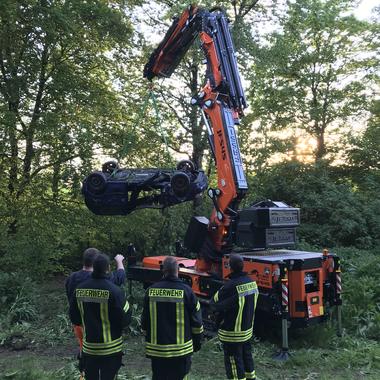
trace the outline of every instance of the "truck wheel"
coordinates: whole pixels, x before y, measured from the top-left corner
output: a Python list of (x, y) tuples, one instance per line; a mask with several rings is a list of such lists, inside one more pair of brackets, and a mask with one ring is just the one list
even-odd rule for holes
[(103, 193), (106, 187), (107, 180), (106, 175), (102, 172), (95, 172), (93, 173), (92, 173), (88, 176), (86, 181), (89, 192), (93, 193), (94, 194), (99, 194)]
[(177, 165), (176, 169), (179, 170), (193, 172), (195, 169), (195, 164), (190, 160), (182, 160), (178, 162)]
[(177, 172), (172, 176), (171, 181), (171, 186), (174, 193), (177, 197), (184, 197), (187, 193), (189, 189), (190, 184), (190, 180), (188, 176), (188, 175), (183, 172)]
[(111, 174), (120, 167), (119, 166), (117, 162), (117, 161), (116, 161), (113, 160), (105, 162), (102, 166), (102, 172), (107, 174)]

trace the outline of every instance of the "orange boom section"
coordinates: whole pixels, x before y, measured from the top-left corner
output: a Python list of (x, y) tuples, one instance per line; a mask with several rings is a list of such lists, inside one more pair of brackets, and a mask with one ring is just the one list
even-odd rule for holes
[(243, 168), (235, 125), (239, 123), (239, 117), (243, 115), (243, 110), (246, 106), (245, 96), (241, 83), (233, 45), (226, 15), (219, 9), (208, 11), (191, 5), (180, 17), (174, 19), (173, 23), (162, 41), (152, 54), (144, 69), (144, 76), (150, 80), (156, 76), (161, 77), (167, 77), (172, 74), (197, 36), (200, 42), (207, 64), (205, 85), (192, 100), (192, 104), (199, 106), (207, 129), (209, 142), (217, 169), (218, 177), (218, 185), (216, 189), (209, 189), (208, 194), (214, 203), (214, 209), (207, 227), (208, 235), (197, 255), (196, 270), (221, 272), (220, 262), (223, 253), (231, 251), (233, 236), (231, 230), (232, 220), (236, 217), (239, 203), (248, 189)]

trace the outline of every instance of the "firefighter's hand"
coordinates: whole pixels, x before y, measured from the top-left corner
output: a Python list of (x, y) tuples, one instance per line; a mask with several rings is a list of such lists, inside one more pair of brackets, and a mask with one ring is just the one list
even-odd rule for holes
[(120, 254), (117, 254), (114, 259), (115, 260), (117, 265), (117, 269), (124, 269), (124, 263), (123, 265), (124, 256)]

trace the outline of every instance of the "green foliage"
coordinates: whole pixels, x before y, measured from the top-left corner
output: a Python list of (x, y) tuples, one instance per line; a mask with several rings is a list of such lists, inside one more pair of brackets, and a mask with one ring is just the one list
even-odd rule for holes
[[(151, 24), (158, 33), (160, 23), (182, 10), (184, 2), (159, 1), (163, 13), (149, 18), (141, 10), (132, 14), (136, 5), (149, 6), (144, 1), (117, 1), (110, 3), (96, 0), (85, 3), (72, 1), (60, 2), (6, 1), (0, 4), (0, 59), (2, 67), (0, 78), (0, 165), (3, 174), (0, 179), (0, 264), (6, 272), (16, 267), (35, 278), (55, 273), (61, 273), (78, 267), (82, 251), (89, 246), (96, 246), (112, 255), (124, 251), (132, 241), (141, 255), (174, 254), (174, 241), (182, 239), (191, 215), (198, 213), (210, 216), (210, 202), (201, 211), (192, 209), (190, 204), (176, 206), (162, 213), (154, 210), (138, 211), (124, 218), (93, 216), (84, 206), (80, 193), (81, 180), (94, 168), (99, 168), (99, 155), (113, 155), (129, 166), (172, 166), (174, 160), (166, 156), (161, 127), (173, 151), (185, 151), (201, 165), (207, 143), (197, 110), (189, 106), (187, 96), (197, 91), (202, 84), (200, 67), (201, 53), (197, 47), (191, 50), (177, 72), (183, 88), (172, 82), (156, 87), (161, 120), (157, 121), (152, 104), (143, 115), (140, 111), (149, 90), (141, 83), (141, 73), (149, 42), (132, 23)], [(233, 32), (238, 43), (238, 59), (252, 79), (251, 114), (240, 127), (247, 166), (261, 169), (252, 180), (251, 200), (258, 196), (283, 199), (302, 208), (303, 224), (300, 230), (301, 238), (313, 244), (374, 246), (379, 238), (379, 202), (375, 198), (379, 179), (376, 169), (376, 108), (368, 130), (349, 155), (350, 169), (345, 172), (346, 184), (337, 175), (290, 164), (282, 164), (270, 168), (269, 162), (276, 152), (291, 152), (295, 141), (273, 138), (272, 132), (292, 123), (299, 112), (310, 121), (303, 126), (309, 128), (311, 120), (323, 119), (321, 101), (313, 105), (307, 95), (313, 80), (317, 80), (320, 100), (327, 94), (344, 100), (346, 116), (361, 107), (350, 95), (359, 89), (350, 87), (349, 98), (343, 88), (328, 92), (328, 80), (341, 81), (340, 72), (328, 77), (328, 67), (336, 62), (344, 75), (355, 72), (358, 66), (349, 60), (345, 67), (340, 66), (340, 57), (352, 54), (342, 47), (353, 45), (349, 36), (357, 36), (365, 25), (341, 14), (348, 4), (344, 1), (311, 2), (305, 0), (292, 3), (281, 21), (281, 30), (259, 41), (252, 39), (252, 28), (263, 10), (254, 1), (218, 2), (226, 8), (231, 18)], [(252, 121), (258, 118), (262, 121), (255, 141), (261, 146), (252, 143)], [(322, 67), (320, 72), (309, 71), (315, 62)], [(338, 117), (331, 102), (328, 115)], [(205, 0), (201, 5), (207, 8), (217, 3)], [(275, 17), (268, 7), (267, 17)], [(374, 34), (374, 23), (367, 32)], [(377, 45), (372, 38), (372, 50)]]
[[(301, 131), (305, 131), (307, 136), (312, 136), (317, 144), (313, 157), (318, 160), (324, 158), (327, 153), (336, 154), (337, 144), (329, 144), (329, 133), (341, 133), (340, 128), (350, 123), (350, 117), (363, 114), (366, 102), (366, 89), (370, 88), (369, 80), (374, 79), (372, 75), (366, 75), (366, 69), (373, 66), (373, 60), (364, 58), (372, 55), (373, 48), (368, 42), (371, 26), (349, 15), (349, 11), (354, 5), (354, 1), (340, 0), (300, 0), (287, 2), (286, 11), (278, 17), (278, 27), (266, 37), (262, 38), (258, 45), (253, 47), (254, 63), (250, 72), (251, 87), (250, 98), (252, 109), (252, 118), (260, 123), (260, 129), (270, 136), (270, 133), (288, 128), (288, 135), (292, 135), (295, 139), (302, 138)], [(287, 153), (296, 156), (298, 152), (290, 148)]]
[[(0, 170), (0, 267), (0, 345), (13, 350), (51, 347), (55, 350), (73, 340), (62, 284), (44, 285), (48, 277), (79, 268), (84, 248), (95, 246), (112, 255), (125, 252), (129, 243), (134, 243), (140, 256), (174, 254), (174, 242), (183, 238), (189, 219), (193, 214), (210, 215), (210, 201), (200, 209), (193, 209), (191, 204), (182, 204), (164, 211), (142, 210), (125, 217), (102, 217), (91, 214), (85, 207), (80, 194), (81, 181), (107, 155), (114, 156), (127, 166), (172, 166), (174, 159), (165, 155), (164, 133), (171, 150), (190, 156), (201, 165), (205, 160), (207, 143), (197, 110), (189, 106), (187, 98), (202, 86), (199, 48), (192, 49), (177, 71), (182, 87), (172, 82), (156, 87), (160, 121), (151, 104), (143, 115), (141, 109), (148, 91), (140, 80), (149, 41), (131, 26), (138, 18), (144, 27), (150, 23), (155, 27), (186, 6), (185, 2), (160, 1), (163, 11), (157, 17), (151, 12), (138, 11), (131, 17), (133, 6), (144, 1), (29, 1), (7, 1), (0, 2)], [(253, 39), (252, 28), (263, 25), (255, 16), (257, 0), (247, 1), (203, 1), (202, 5), (224, 5), (230, 14), (240, 63), (252, 84), (249, 91), (250, 113), (239, 128), (251, 187), (246, 203), (263, 198), (282, 200), (301, 209), (302, 223), (298, 233), (303, 246), (328, 247), (353, 246), (372, 249), (380, 243), (379, 154), (378, 101), (373, 103), (367, 129), (358, 137), (338, 141), (334, 146), (327, 141), (329, 133), (343, 134), (343, 128), (366, 111), (370, 83), (375, 83), (377, 62), (372, 55), (379, 43), (374, 31), (379, 25), (357, 21), (346, 12), (352, 1), (334, 0), (319, 1), (303, 0), (290, 2), (278, 20), (268, 9), (267, 16), (278, 23), (279, 29), (265, 37)], [(380, 268), (377, 253), (335, 248), (342, 258), (344, 289), (344, 339), (336, 340), (331, 329), (292, 336), (291, 345), (297, 349), (295, 358), (284, 364), (273, 364), (268, 358), (276, 346), (269, 343), (257, 344), (255, 354), (261, 366), (262, 378), (300, 377), (305, 378), (345, 378), (378, 375), (376, 360), (380, 354), (373, 340), (380, 339), (380, 295), (376, 278)], [(71, 379), (77, 374), (71, 359), (52, 368), (38, 369), (35, 359), (0, 373), (11, 379)], [(212, 339), (194, 358), (194, 379), (224, 379), (222, 352), (218, 343)], [(133, 304), (134, 315), (126, 345), (127, 355), (143, 356), (140, 329), (142, 289), (138, 289)], [(317, 165), (300, 164), (296, 159), (302, 157), (295, 150), (300, 129), (319, 140)], [(320, 159), (327, 153), (334, 155), (339, 147), (348, 144), (352, 146), (334, 166)], [(145, 375), (146, 367), (128, 369), (120, 375), (121, 380)], [(292, 161), (279, 162), (278, 152), (293, 157)], [(277, 133), (291, 127), (286, 136)], [(216, 364), (211, 375), (210, 362)], [(368, 49), (364, 56), (358, 51)]]
[(49, 370), (47, 371), (41, 368), (40, 363), (36, 363), (31, 359), (26, 359), (17, 370), (10, 370), (6, 371), (1, 375), (0, 379), (23, 380), (27, 379), (30, 380), (72, 380), (78, 377), (78, 371), (74, 364), (74, 363), (59, 368), (55, 370)]
[(351, 249), (337, 250), (342, 260), (343, 270), (343, 275), (342, 279), (344, 284), (343, 302), (344, 308), (344, 325), (347, 330), (353, 332), (357, 335), (378, 341), (380, 338), (380, 288), (378, 285), (378, 276), (380, 269), (380, 260), (377, 252), (369, 253)]
[(132, 335), (140, 335), (141, 333), (141, 322), (142, 308), (138, 306), (140, 305), (134, 304), (132, 306), (132, 319), (130, 324), (128, 328)]
[(17, 273), (9, 273), (0, 272), (0, 294), (3, 294), (0, 298), (0, 346), (10, 347), (17, 350), (23, 349), (29, 345), (30, 340), (26, 335), (31, 327), (31, 323), (38, 319), (38, 311), (35, 303), (37, 298), (36, 289), (36, 284), (27, 277), (19, 272)]
[[(118, 253), (125, 253), (129, 243), (134, 243), (139, 255), (173, 254), (175, 241), (183, 238), (187, 224), (193, 212), (191, 204), (181, 204), (165, 211), (153, 210), (139, 210), (126, 217), (106, 217), (93, 215), (78, 201), (69, 199), (65, 202), (58, 203), (46, 198), (44, 203), (33, 203), (28, 207), (23, 208), (19, 214), (17, 231), (13, 234), (12, 239), (7, 239), (8, 223), (0, 225), (0, 232), (5, 238), (0, 241), (0, 262), (6, 271), (11, 271), (15, 266), (25, 271), (37, 279), (43, 274), (61, 273), (69, 268), (73, 269), (81, 265), (81, 258), (83, 250), (90, 246), (95, 246), (112, 256)], [(33, 244), (29, 243), (33, 236)]]
[[(378, 321), (380, 296), (376, 280), (376, 276), (379, 270), (380, 260), (376, 251), (372, 252), (361, 251), (352, 249), (338, 249), (334, 252), (341, 257), (343, 272), (343, 320), (344, 333), (342, 338), (336, 337), (334, 326), (317, 326), (303, 330), (290, 331), (291, 360), (285, 363), (274, 362), (271, 357), (278, 347), (278, 341), (254, 339), (253, 344), (258, 375), (263, 379), (290, 378), (308, 378), (328, 379), (333, 373), (334, 378), (340, 379), (364, 376), (369, 379), (376, 379), (380, 370), (377, 358), (380, 354), (377, 341), (379, 329)], [(34, 287), (36, 298), (35, 304), (39, 314), (38, 319), (27, 323), (19, 323), (0, 327), (0, 343), (3, 350), (0, 360), (0, 373), (9, 375), (11, 379), (72, 379), (77, 373), (74, 356), (76, 345), (67, 316), (66, 301), (63, 289), (63, 278)], [(126, 367), (121, 368), (120, 379), (140, 379), (150, 375), (150, 362), (144, 358), (143, 337), (138, 334), (142, 299), (144, 293), (140, 284), (134, 284), (134, 297), (130, 299), (135, 315), (132, 331), (125, 336), (125, 353), (124, 360)], [(191, 374), (193, 379), (224, 379), (223, 353), (218, 339), (214, 338), (204, 343), (202, 350), (194, 355)], [(6, 286), (12, 286), (12, 280), (17, 287), (18, 277), (3, 281)], [(12, 352), (23, 349), (20, 357)], [(312, 249), (312, 247), (304, 245), (301, 249)]]
[(31, 321), (36, 319), (37, 315), (37, 311), (35, 305), (36, 294), (35, 293), (35, 284), (30, 279), (19, 272), (17, 273), (9, 273), (0, 272), (0, 316), (9, 320), (10, 323), (15, 323)]
[(319, 247), (346, 246), (352, 245), (364, 248), (368, 248), (376, 246), (380, 240), (379, 220), (380, 204), (378, 199), (356, 191), (350, 182), (342, 177), (339, 171), (326, 165), (312, 165), (302, 164), (296, 161), (291, 161), (272, 166), (264, 173), (252, 178), (252, 188), (255, 189), (255, 194), (250, 194), (247, 202), (259, 198), (267, 198), (275, 200), (282, 200), (292, 206), (301, 208), (301, 225), (298, 229), (299, 237), (307, 242)]

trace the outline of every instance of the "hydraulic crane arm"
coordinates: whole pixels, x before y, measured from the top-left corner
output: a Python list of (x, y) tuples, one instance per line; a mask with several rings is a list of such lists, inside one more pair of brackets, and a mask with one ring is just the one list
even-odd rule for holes
[(219, 92), (227, 98), (231, 106), (241, 115), (246, 106), (246, 102), (239, 74), (232, 40), (228, 25), (228, 21), (222, 10), (216, 9), (209, 11), (193, 6), (189, 6), (180, 17), (174, 18), (173, 23), (167, 32), (163, 40), (150, 56), (149, 62), (145, 66), (143, 76), (151, 80), (155, 77), (170, 77), (177, 67), (198, 35), (207, 61), (207, 70), (206, 79), (209, 80), (212, 91)]
[(231, 249), (233, 238), (233, 230), (231, 226), (236, 216), (239, 203), (246, 192), (248, 187), (243, 169), (238, 140), (235, 127), (243, 113), (246, 103), (238, 69), (234, 48), (225, 12), (218, 8), (208, 11), (191, 5), (179, 18), (175, 18), (171, 26), (162, 41), (152, 54), (144, 69), (144, 76), (150, 80), (156, 77), (169, 77), (174, 71), (194, 41), (198, 36), (207, 62), (206, 83), (197, 96), (192, 99), (192, 104), (200, 106), (208, 132), (209, 141), (216, 165), (218, 177), (218, 187), (214, 189), (209, 189), (208, 194), (214, 202), (214, 209), (208, 227), (209, 234), (199, 253), (199, 258), (197, 262), (197, 270), (210, 270), (213, 263), (219, 262), (223, 253), (227, 252)]

